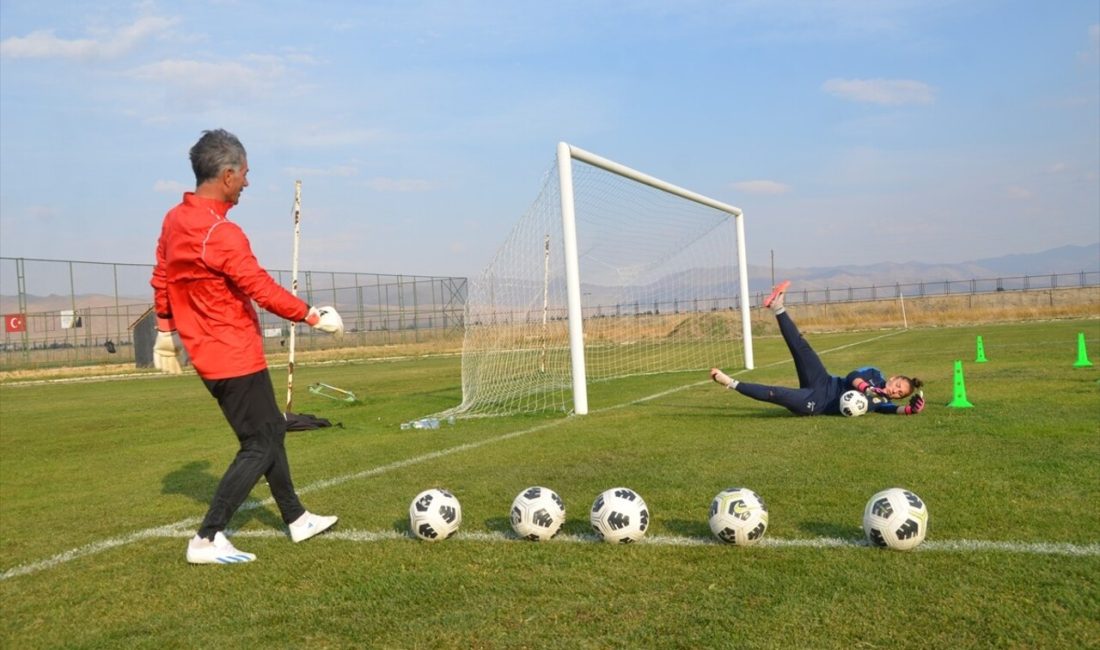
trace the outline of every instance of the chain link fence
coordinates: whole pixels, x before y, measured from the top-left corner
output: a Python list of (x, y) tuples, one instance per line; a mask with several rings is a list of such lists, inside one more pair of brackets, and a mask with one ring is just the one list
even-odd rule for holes
[[(43, 259), (0, 257), (0, 311), (6, 320), (0, 347), (0, 370), (47, 366), (135, 362), (143, 355), (134, 355), (134, 333), (152, 313), (151, 265)], [(388, 345), (428, 341), (438, 338), (461, 337), (468, 281), (461, 277), (300, 271), (298, 295), (309, 304), (335, 306), (344, 320), (346, 332), (340, 346)], [(284, 350), (290, 327), (298, 327), (295, 346), (299, 350), (319, 349), (335, 344), (331, 336), (317, 334), (305, 325), (293, 325), (258, 308), (267, 350), (272, 353)], [(283, 287), (291, 288), (290, 270), (268, 270)]]
[[(51, 366), (135, 362), (134, 331), (152, 312), (151, 265), (0, 257), (0, 310), (6, 322), (0, 346), (0, 370)], [(461, 341), (468, 279), (460, 277), (302, 271), (299, 275), (299, 296), (312, 305), (334, 305), (343, 318), (347, 332), (340, 347), (396, 345), (445, 339)], [(981, 279), (910, 282), (854, 287), (829, 287), (801, 280), (802, 287), (788, 292), (787, 304), (827, 305), (942, 296), (975, 295), (1100, 287), (1100, 270), (1071, 273), (1016, 276)], [(586, 317), (613, 317), (727, 310), (740, 303), (738, 295), (717, 295), (713, 298), (654, 304), (602, 304), (588, 295), (583, 306)], [(293, 325), (262, 310), (258, 310), (268, 353), (284, 351), (290, 327), (295, 326), (297, 350), (320, 349), (338, 344), (331, 337), (317, 334), (304, 325)], [(271, 270), (272, 275), (283, 287), (291, 287), (291, 271)], [(503, 322), (521, 320), (529, 315), (504, 312), (496, 315)], [(768, 292), (759, 291), (752, 294), (753, 305), (759, 305)]]

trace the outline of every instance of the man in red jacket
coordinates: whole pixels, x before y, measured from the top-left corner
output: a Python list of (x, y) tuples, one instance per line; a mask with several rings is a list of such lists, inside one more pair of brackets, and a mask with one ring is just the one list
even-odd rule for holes
[(196, 179), (196, 191), (185, 193), (182, 202), (166, 214), (156, 251), (156, 264), (152, 276), (158, 327), (153, 364), (163, 372), (180, 373), (178, 336), (203, 382), (217, 402), (240, 443), (239, 451), (220, 481), (207, 514), (187, 550), (187, 561), (194, 564), (221, 564), (253, 561), (256, 555), (237, 550), (222, 532), (261, 476), (265, 476), (292, 540), (299, 543), (333, 526), (338, 517), (312, 515), (302, 505), (293, 486), (285, 447), (286, 419), (277, 404), (264, 353), (259, 320), (252, 303), (292, 322), (304, 322), (322, 331), (342, 335), (344, 324), (333, 307), (313, 308), (280, 286), (259, 264), (241, 227), (227, 219), (228, 210), (238, 203), (242, 190), (248, 186), (246, 150), (234, 135), (221, 129), (205, 132), (189, 152)]

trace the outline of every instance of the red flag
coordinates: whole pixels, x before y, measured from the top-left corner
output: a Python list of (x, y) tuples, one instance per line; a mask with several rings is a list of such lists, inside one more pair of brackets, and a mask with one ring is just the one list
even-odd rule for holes
[(4, 316), (5, 322), (5, 331), (9, 333), (22, 332), (26, 332), (26, 322), (24, 314), (8, 314)]

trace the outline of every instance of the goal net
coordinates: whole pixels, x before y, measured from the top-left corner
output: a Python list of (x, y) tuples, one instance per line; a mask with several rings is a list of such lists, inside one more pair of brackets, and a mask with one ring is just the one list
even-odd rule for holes
[(462, 404), (444, 414), (470, 417), (545, 411), (586, 414), (588, 384), (636, 375), (690, 372), (693, 379), (712, 366), (752, 368), (752, 349), (741, 211), (561, 142), (556, 165), (547, 172), (539, 196), (515, 226), (484, 271), (469, 287), (462, 358)]

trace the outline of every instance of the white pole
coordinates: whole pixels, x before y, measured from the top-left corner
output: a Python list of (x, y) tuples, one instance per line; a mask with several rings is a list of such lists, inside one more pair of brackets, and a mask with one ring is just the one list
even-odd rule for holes
[[(615, 174), (631, 179), (649, 186), (727, 213), (734, 217), (738, 243), (738, 265), (740, 281), (741, 310), (745, 360), (745, 368), (750, 370), (754, 368), (754, 359), (751, 332), (751, 319), (743, 214), (742, 210), (659, 179), (566, 143), (559, 143), (558, 148), (559, 173), (562, 177), (561, 185), (563, 213), (563, 222), (566, 218), (566, 181), (569, 185), (569, 217), (571, 225), (573, 218), (572, 178), (565, 179), (564, 165), (569, 165), (572, 157)], [(572, 225), (573, 233), (575, 238), (575, 225)], [(567, 257), (567, 282), (569, 269)], [(566, 241), (567, 252), (570, 241)], [(572, 315), (569, 322), (572, 329)], [(574, 249), (577, 242), (573, 241)], [(579, 306), (579, 294), (577, 300)]]
[(557, 150), (566, 278), (568, 323), (571, 357), (574, 411), (575, 415), (584, 415), (588, 413), (582, 312), (577, 240), (570, 146), (563, 142), (559, 142)]
[(736, 216), (742, 213), (739, 208), (726, 204), (675, 185), (576, 147), (563, 143), (559, 143), (559, 161), (561, 157), (561, 146), (564, 144), (572, 157), (624, 177), (629, 178), (652, 187)]
[(908, 328), (904, 302), (904, 298), (902, 293), (899, 289), (899, 299), (901, 306), (902, 313), (903, 319), (903, 328), (907, 330)]
[[(291, 293), (297, 297), (298, 285), (298, 272), (300, 229), (301, 197), (301, 180), (296, 180), (295, 185), (295, 190), (293, 211), (294, 231), (293, 240)], [(291, 323), (288, 346), (288, 366), (286, 412), (292, 412), (293, 390), (293, 378), (295, 361), (296, 323)]]
[(543, 303), (542, 326), (542, 349), (540, 355), (540, 372), (546, 373), (546, 358), (548, 342), (547, 330), (548, 318), (549, 288), (550, 258), (550, 253), (551, 239), (548, 233), (544, 239), (544, 288)]
[(744, 344), (744, 363), (747, 370), (755, 369), (754, 362), (753, 343), (751, 327), (750, 295), (749, 297), (744, 220), (743, 214), (739, 211), (734, 216), (736, 230), (740, 293), (741, 303), (740, 307), (742, 322), (742, 333)]

